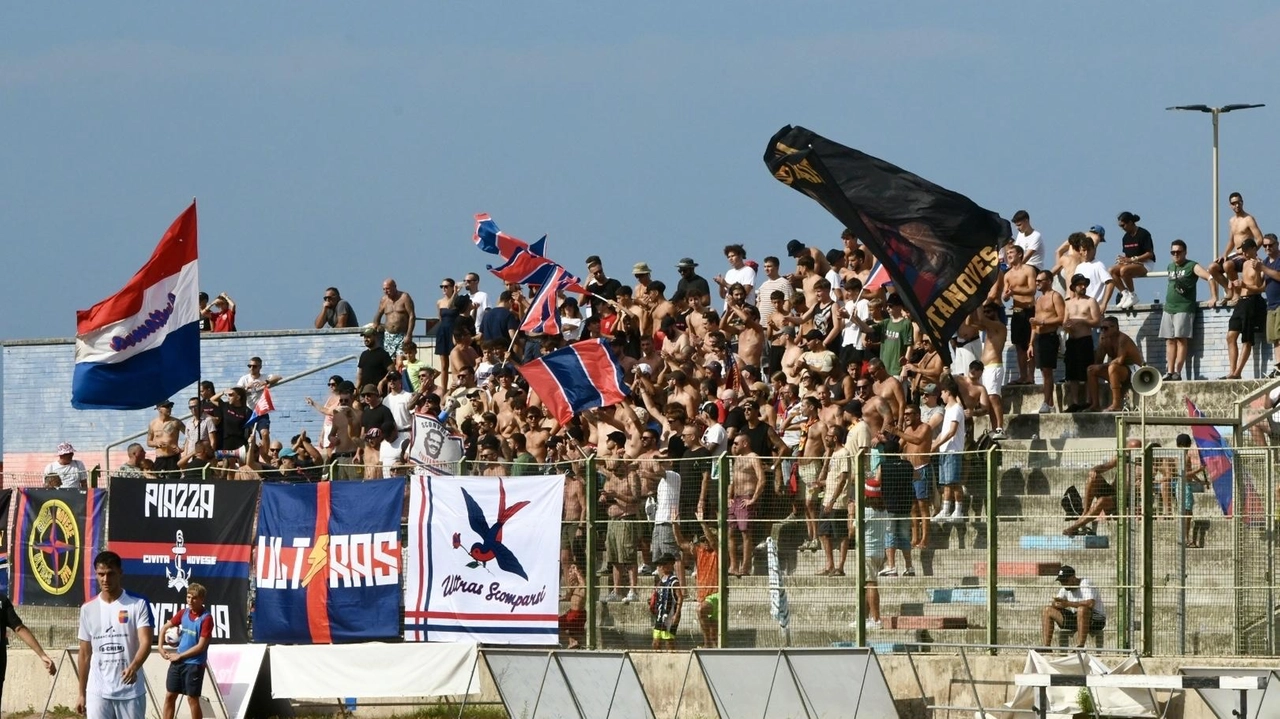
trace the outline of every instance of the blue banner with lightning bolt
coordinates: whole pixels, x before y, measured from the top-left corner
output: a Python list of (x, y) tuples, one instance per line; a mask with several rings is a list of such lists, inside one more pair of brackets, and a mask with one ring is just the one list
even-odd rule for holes
[(260, 643), (323, 644), (395, 639), (401, 632), (401, 553), (400, 530), (406, 482), (402, 479), (383, 479), (358, 482), (270, 483), (263, 485), (259, 515), (255, 575), (257, 591), (253, 617), (253, 640)]

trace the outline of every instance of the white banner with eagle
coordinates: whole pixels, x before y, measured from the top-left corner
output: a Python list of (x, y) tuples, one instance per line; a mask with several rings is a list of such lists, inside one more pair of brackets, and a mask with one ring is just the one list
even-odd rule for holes
[(440, 476), (423, 472), (411, 478), (405, 594), (404, 640), (410, 641), (478, 642), (488, 644), (553, 645), (558, 643), (559, 563), (564, 475), (508, 476)]

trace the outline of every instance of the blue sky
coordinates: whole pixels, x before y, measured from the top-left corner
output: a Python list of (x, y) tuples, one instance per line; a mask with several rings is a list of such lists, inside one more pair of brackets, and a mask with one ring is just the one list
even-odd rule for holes
[(957, 190), (1007, 217), (1023, 207), (1051, 241), (1098, 222), (1113, 232), (1118, 211), (1138, 212), (1166, 262), (1168, 241), (1184, 237), (1200, 260), (1210, 255), (1210, 121), (1207, 115), (1165, 112), (1168, 104), (1264, 102), (1273, 106), (1222, 118), (1222, 190), (1241, 190), (1265, 232), (1280, 226), (1267, 167), (1280, 167), (1280, 150), (1265, 130), (1280, 121), (1276, 74), (1280, 8), (1271, 3), (911, 3), (787, 2), (586, 4), (548, 1), (536, 3), (13, 4), (0, 31), (0, 76), (6, 141), (0, 144), (0, 300), (7, 311), (0, 339), (71, 336), (75, 312), (113, 292), (135, 271), (191, 196), (199, 196), (202, 286), (212, 294), (227, 290), (239, 303), (241, 329), (309, 327), (325, 286), (337, 284), (364, 321), (370, 317), (384, 277), (393, 276), (432, 315), (439, 278), (480, 270), (492, 259), (469, 245), (474, 212), (489, 211), (503, 229), (530, 240), (549, 233), (549, 255), (579, 272), (586, 254), (600, 253), (612, 274), (628, 280), (630, 264), (644, 259), (671, 282), (676, 259), (693, 254), (708, 277), (723, 268), (722, 245), (741, 241), (754, 259), (781, 252), (789, 238), (836, 247), (840, 226), (815, 204), (771, 179), (761, 160), (765, 142), (782, 124), (800, 124)]

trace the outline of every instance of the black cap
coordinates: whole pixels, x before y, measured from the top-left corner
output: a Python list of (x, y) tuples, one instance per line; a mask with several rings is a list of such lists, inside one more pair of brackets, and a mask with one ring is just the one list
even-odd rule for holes
[(806, 248), (803, 243), (796, 239), (793, 239), (787, 243), (787, 254), (792, 257), (797, 257), (804, 253)]
[(807, 332), (804, 336), (804, 340), (817, 340), (821, 341), (825, 338), (825, 334), (820, 330), (814, 329)]
[(172, 408), (175, 403), (169, 400), (159, 402), (156, 406), (157, 409), (163, 407), (168, 408)]
[(1058, 583), (1062, 583), (1064, 579), (1070, 579), (1076, 577), (1076, 571), (1071, 565), (1062, 565), (1057, 573), (1056, 580)]
[(675, 558), (672, 554), (668, 553), (664, 553), (656, 558), (655, 563), (656, 565), (673, 564), (675, 563)]

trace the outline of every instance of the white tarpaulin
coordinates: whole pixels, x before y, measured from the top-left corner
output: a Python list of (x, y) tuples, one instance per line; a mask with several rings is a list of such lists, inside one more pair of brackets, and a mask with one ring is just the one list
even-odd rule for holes
[(384, 698), (473, 694), (481, 691), (476, 673), (477, 645), (460, 643), (436, 644), (407, 643), (399, 644), (362, 643), (334, 645), (271, 645), (269, 651), (273, 698), (323, 697)]
[(556, 645), (559, 640), (559, 564), (564, 475), (492, 476), (435, 476), (423, 474), (411, 478), (404, 599), (404, 639), (415, 642), (478, 642), (488, 644)]
[[(1129, 657), (1113, 670), (1091, 655), (1084, 653), (1055, 657), (1048, 657), (1030, 650), (1022, 674), (1064, 674), (1069, 675), (1146, 674), (1136, 657)], [(1158, 711), (1150, 691), (1145, 689), (1089, 688), (1096, 712), (1105, 716), (1122, 717), (1159, 717)], [(1081, 687), (1048, 687), (1048, 719), (1070, 719), (1082, 710), (1080, 698)], [(1038, 702), (1039, 688), (1019, 686), (1012, 701), (1004, 705), (1006, 709), (1032, 710)], [(993, 709), (987, 712), (975, 712), (976, 719), (1013, 719), (1028, 716), (1023, 713)]]

